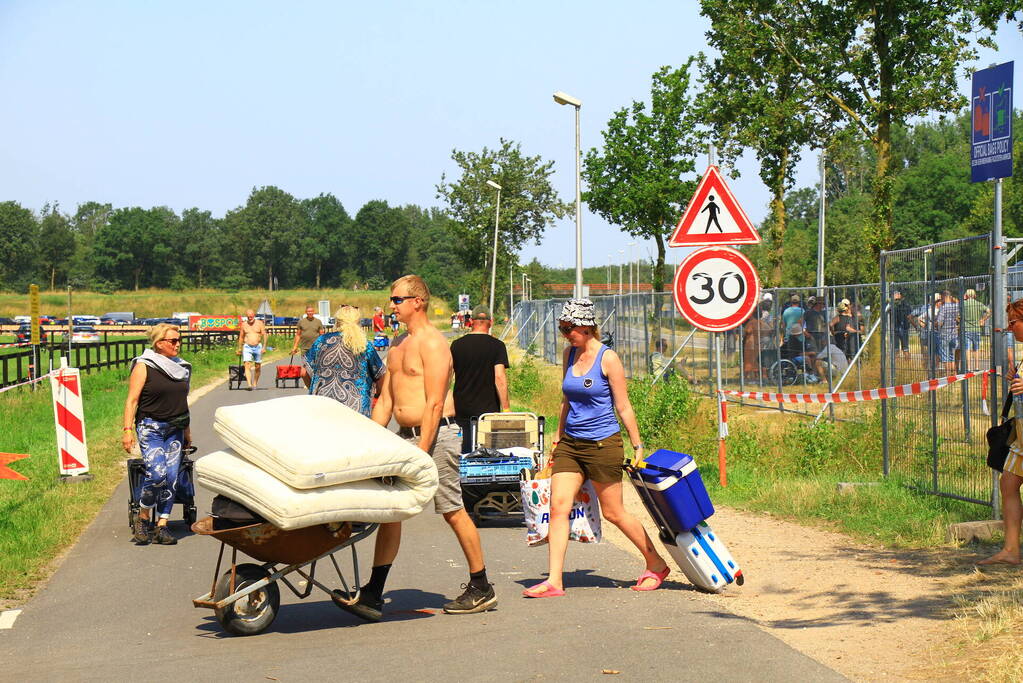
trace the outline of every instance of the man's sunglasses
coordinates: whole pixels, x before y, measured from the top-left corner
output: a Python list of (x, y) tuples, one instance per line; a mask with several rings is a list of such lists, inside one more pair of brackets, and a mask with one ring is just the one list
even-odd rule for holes
[(414, 295), (409, 295), (407, 296), (391, 296), (390, 301), (396, 305), (402, 304), (406, 299), (420, 298)]

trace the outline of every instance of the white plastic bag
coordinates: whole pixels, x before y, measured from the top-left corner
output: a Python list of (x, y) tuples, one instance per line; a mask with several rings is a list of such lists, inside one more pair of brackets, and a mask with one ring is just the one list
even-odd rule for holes
[[(519, 482), (526, 528), (526, 543), (530, 546), (546, 545), (549, 527), (551, 479), (548, 477)], [(586, 480), (579, 491), (569, 515), (570, 525), (569, 540), (585, 543), (599, 543), (601, 539), (601, 524), (598, 499), (591, 482)]]

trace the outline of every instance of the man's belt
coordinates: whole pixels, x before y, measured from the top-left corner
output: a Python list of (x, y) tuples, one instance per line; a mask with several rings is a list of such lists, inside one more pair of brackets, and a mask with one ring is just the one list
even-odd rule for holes
[[(409, 427), (399, 427), (398, 435), (404, 438), (420, 437), (421, 433), (421, 426), (413, 426)], [(454, 417), (442, 417), (437, 428), (450, 425), (457, 425), (456, 421)]]

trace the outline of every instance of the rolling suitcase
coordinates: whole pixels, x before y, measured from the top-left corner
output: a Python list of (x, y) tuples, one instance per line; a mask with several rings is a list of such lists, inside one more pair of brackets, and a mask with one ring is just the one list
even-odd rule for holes
[[(193, 500), (195, 494), (193, 473), (194, 461), (187, 457), (196, 451), (195, 446), (184, 449), (178, 475), (174, 503), (183, 505), (183, 518), (190, 527), (197, 520), (197, 510)], [(145, 472), (142, 458), (134, 458), (127, 461), (128, 469), (129, 497), (129, 528), (133, 528), (140, 509), (140, 499), (142, 484)]]
[(286, 387), (288, 381), (294, 381), (294, 388), (298, 388), (301, 377), (302, 366), (290, 364), (293, 359), (293, 355), (289, 360), (289, 364), (276, 366), (276, 373), (275, 384), (277, 388)]
[(744, 584), (744, 578), (740, 567), (716, 534), (705, 521), (715, 511), (691, 456), (661, 449), (650, 455), (639, 469), (628, 465), (626, 470), (639, 495), (659, 530), (661, 540), (689, 581), (702, 590), (710, 592), (721, 592), (729, 583)]

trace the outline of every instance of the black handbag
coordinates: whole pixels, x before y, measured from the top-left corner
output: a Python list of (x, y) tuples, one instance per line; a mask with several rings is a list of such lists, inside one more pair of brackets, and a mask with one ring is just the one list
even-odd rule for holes
[[(1009, 418), (1008, 414), (1013, 401), (1012, 392), (1007, 390), (999, 424), (987, 430), (986, 435), (988, 444), (987, 465), (998, 472), (1003, 472), (1005, 462), (1009, 452), (1009, 446), (1013, 437), (1016, 419), (1015, 417)], [(1019, 366), (1015, 372), (1019, 373)]]

